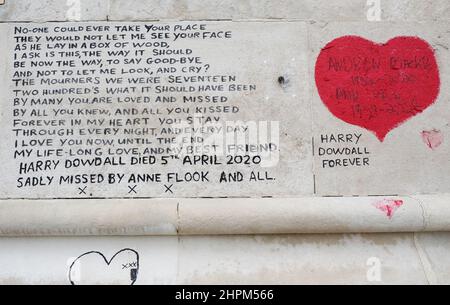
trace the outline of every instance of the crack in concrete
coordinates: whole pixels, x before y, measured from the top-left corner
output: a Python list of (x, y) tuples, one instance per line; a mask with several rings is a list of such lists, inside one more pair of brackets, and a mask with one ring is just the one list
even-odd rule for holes
[(428, 224), (427, 226), (428, 222), (427, 220), (425, 208), (422, 201), (419, 198), (409, 197), (410, 198), (417, 201), (418, 204), (421, 210), (422, 218), (422, 232), (424, 232), (427, 230)]
[(416, 250), (424, 273), (426, 278), (429, 285), (437, 285), (438, 283), (437, 277), (435, 272), (434, 271), (431, 263), (426, 252), (422, 246), (421, 245), (416, 233), (413, 233), (413, 238), (414, 246)]

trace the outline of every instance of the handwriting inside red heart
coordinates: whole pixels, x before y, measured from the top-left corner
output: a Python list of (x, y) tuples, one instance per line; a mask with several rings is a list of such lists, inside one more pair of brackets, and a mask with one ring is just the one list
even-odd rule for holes
[(359, 126), (374, 132), (380, 141), (383, 141), (389, 132), (411, 118), (422, 112), (435, 102), (439, 94), (440, 82), (439, 71), (434, 52), (430, 45), (425, 41), (416, 37), (397, 37), (384, 44), (378, 44), (357, 36), (344, 36), (331, 41), (321, 50), (316, 63), (315, 75), (316, 83), (320, 97), (331, 113), (340, 119), (350, 124)]

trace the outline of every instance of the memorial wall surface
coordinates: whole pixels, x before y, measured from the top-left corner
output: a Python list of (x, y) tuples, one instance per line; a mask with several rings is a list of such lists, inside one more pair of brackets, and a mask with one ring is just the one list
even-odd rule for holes
[[(3, 150), (2, 158), (7, 161), (1, 171), (12, 173), (1, 192), (7, 198), (166, 197), (237, 196), (283, 196), (313, 193), (311, 140), (309, 100), (302, 92), (307, 92), (306, 27), (302, 24), (226, 23), (136, 23), (16, 24), (3, 27), (6, 48), (12, 55), (7, 62), (9, 80), (5, 89), (11, 102), (2, 107), (2, 124), (10, 130), (1, 141), (13, 151)], [(271, 43), (283, 48), (284, 52), (270, 47)], [(287, 41), (286, 36), (299, 38)]]
[(449, 28), (447, 23), (425, 23), (412, 25), (344, 23), (313, 24), (298, 22), (148, 22), (17, 23), (0, 25), (3, 68), (1, 90), (5, 102), (1, 104), (1, 171), (9, 174), (2, 177), (1, 198), (140, 198), (165, 197), (275, 197), (436, 194), (450, 192), (449, 125), (448, 90)]
[(446, 0), (399, 0), (395, 1), (357, 0), (207, 0), (45, 0), (0, 0), (0, 175), (0, 284), (309, 284), (448, 283), (450, 278), (449, 235), (450, 225), (450, 135), (449, 116), (450, 2)]

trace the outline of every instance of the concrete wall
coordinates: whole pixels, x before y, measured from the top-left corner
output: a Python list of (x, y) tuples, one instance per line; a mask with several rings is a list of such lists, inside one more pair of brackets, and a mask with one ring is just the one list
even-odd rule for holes
[[(1, 238), (0, 245), (2, 249), (0, 275), (0, 284), (69, 284), (69, 273), (74, 284), (131, 284), (131, 269), (139, 269), (135, 284), (344, 284), (449, 284), (450, 264), (448, 256), (450, 237), (445, 233), (424, 234), (326, 235), (286, 235), (198, 237), (129, 237), (125, 238), (115, 237), (29, 238)], [(72, 264), (80, 256), (93, 251), (99, 251), (104, 257), (96, 252), (82, 256), (71, 269)], [(116, 253), (127, 248), (134, 249), (120, 252), (107, 266), (105, 260), (110, 261)], [(139, 267), (135, 266), (138, 254)]]
[[(394, 18), (375, 22), (351, 20), (332, 15), (329, 6), (315, 7), (315, 12), (330, 12), (329, 19), (317, 17), (311, 21), (300, 18), (285, 21), (266, 19), (257, 21), (249, 15), (246, 20), (204, 22), (210, 29), (231, 31), (235, 36), (227, 42), (198, 43), (195, 49), (211, 68), (212, 73), (235, 73), (241, 81), (263, 89), (243, 95), (227, 94), (234, 106), (240, 106), (238, 115), (221, 115), (221, 122), (228, 120), (248, 122), (279, 122), (279, 160), (266, 171), (267, 181), (260, 183), (230, 183), (224, 188), (218, 178), (224, 168), (232, 172), (244, 169), (238, 166), (227, 167), (195, 166), (195, 170), (208, 170), (212, 172), (214, 182), (194, 184), (180, 183), (175, 186), (178, 191), (169, 193), (161, 186), (140, 185), (142, 189), (135, 197), (255, 197), (368, 196), (441, 194), (450, 192), (450, 162), (447, 157), (450, 152), (448, 118), (450, 114), (447, 105), (450, 98), (447, 89), (450, 74), (446, 63), (450, 59), (448, 24), (443, 18), (418, 22), (400, 21)], [(319, 70), (326, 66), (326, 58), (334, 56), (326, 45), (337, 38), (349, 35), (363, 37), (375, 42), (359, 39), (360, 43), (347, 43), (349, 52), (357, 54), (361, 53), (360, 44), (370, 44), (373, 49), (395, 52), (397, 62), (411, 61), (408, 54), (419, 51), (432, 65), (433, 73), (412, 71), (408, 83), (387, 72), (394, 82), (379, 89), (376, 85), (357, 85), (338, 82), (353, 74), (345, 71), (333, 72)], [(18, 180), (12, 176), (4, 179), (1, 198), (27, 198), (31, 199), (72, 198), (105, 198), (134, 197), (126, 193), (126, 185), (90, 187), (89, 194), (79, 191), (71, 185), (51, 186), (29, 189), (16, 187)], [(354, 106), (330, 102), (328, 96), (330, 90), (345, 98), (356, 87), (378, 96), (360, 97), (365, 104)], [(16, 23), (1, 25), (3, 52), (11, 52), (15, 46), (11, 39), (14, 27), (37, 27), (40, 23)], [(14, 120), (13, 112), (23, 108), (6, 102), (0, 109), (2, 116), (2, 128), (8, 129)], [(10, 150), (2, 149), (0, 157), (5, 160), (0, 169), (12, 173), (16, 172), (19, 164)], [(11, 84), (6, 79), (12, 72), (12, 58), (4, 57), (4, 63), (7, 68), (1, 88), (7, 98), (12, 98)], [(6, 132), (1, 138), (6, 147), (12, 147), (26, 136)], [(121, 19), (112, 4), (104, 7), (111, 13), (108, 19)], [(195, 42), (187, 40), (178, 43), (175, 47), (186, 48)], [(151, 16), (135, 16), (132, 20), (152, 20)], [(91, 10), (81, 4), (78, 17), (85, 16), (82, 9)], [(51, 32), (60, 26), (56, 23), (48, 23)], [(155, 171), (167, 170), (166, 165), (158, 164)], [(16, 20), (34, 20), (29, 17), (15, 16)], [(407, 41), (402, 46), (391, 47), (400, 40)], [(259, 169), (263, 166), (251, 166), (246, 171)], [(42, 84), (34, 87), (43, 90), (48, 85)], [(148, 6), (168, 8), (170, 4)], [(392, 11), (401, 11), (404, 7), (394, 7)], [(356, 151), (347, 156), (341, 151)], [(36, 73), (40, 70), (34, 68), (26, 71)], [(99, 173), (94, 169), (88, 169), (91, 174)], [(128, 175), (131, 170), (129, 166), (124, 169)], [(389, 97), (379, 93), (387, 90)], [(57, 20), (67, 20), (62, 14)], [(175, 26), (174, 22), (167, 22), (167, 26)], [(250, 53), (247, 48), (247, 44), (253, 46)], [(255, 8), (247, 14), (259, 12)], [(137, 12), (147, 12), (146, 7)], [(61, 167), (54, 171), (61, 174)], [(180, 169), (172, 165), (171, 170)], [(238, 12), (248, 12), (244, 8)], [(182, 93), (175, 96), (181, 99)], [(178, 10), (170, 8), (171, 13)]]
[[(57, 0), (43, 1), (22, 0), (6, 1), (0, 14), (1, 21), (67, 21), (73, 19), (78, 19), (83, 21), (102, 20), (176, 20), (228, 20), (287, 19), (321, 21), (340, 21), (344, 22), (353, 21), (368, 21), (367, 16), (373, 16), (371, 9), (377, 7), (376, 1), (353, 0), (341, 1), (336, 0), (328, 1), (315, 1), (311, 0), (297, 1), (285, 0), (281, 1), (233, 0), (221, 1), (215, 0), (206, 2), (199, 0), (186, 1), (166, 0), (130, 0), (96, 0), (90, 1), (86, 0), (74, 1)], [(409, 0), (392, 1), (388, 0), (381, 0), (380, 5), (381, 13), (380, 17), (382, 21), (392, 21), (401, 22), (410, 21), (414, 22), (423, 21), (444, 21), (449, 20), (450, 7), (448, 1), (442, 0), (431, 1)], [(79, 11), (79, 16), (72, 12)]]
[[(366, 139), (364, 143), (378, 158), (374, 169), (356, 172), (315, 172), (319, 189), (301, 198), (263, 200), (259, 199), (196, 200), (110, 201), (85, 202), (8, 200), (4, 195), (0, 207), (0, 232), (6, 237), (0, 239), (0, 283), (69, 284), (69, 276), (76, 283), (115, 283), (130, 284), (130, 269), (139, 269), (135, 284), (173, 284), (254, 283), (258, 284), (301, 283), (353, 283), (357, 284), (398, 283), (425, 284), (450, 283), (450, 263), (447, 258), (450, 244), (448, 233), (413, 233), (421, 231), (448, 231), (449, 180), (448, 140), (436, 151), (430, 150), (419, 135), (421, 131), (439, 129), (447, 139), (450, 132), (448, 121), (448, 81), (450, 1), (446, 0), (429, 1), (411, 0), (392, 1), (382, 0), (378, 17), (375, 2), (361, 0), (333, 1), (198, 1), (194, 0), (178, 1), (100, 0), (62, 1), (7, 0), (0, 8), (0, 22), (92, 21), (207, 20), (230, 20), (238, 22), (294, 22), (306, 27), (309, 33), (304, 55), (315, 59), (322, 46), (333, 38), (351, 33), (365, 36), (382, 43), (395, 35), (419, 35), (425, 37), (436, 51), (442, 77), (441, 96), (435, 108), (426, 113), (393, 137), (384, 151), (375, 139)], [(315, 118), (313, 137), (336, 129), (351, 133), (359, 131), (334, 119), (320, 106), (315, 106), (309, 114)], [(116, 256), (108, 269), (99, 252), (80, 257), (81, 271), (70, 267), (77, 257), (92, 251), (100, 251), (108, 262), (120, 249), (129, 249)], [(28, 237), (32, 235), (155, 235), (144, 237)], [(333, 233), (412, 232), (395, 234), (309, 235), (283, 235), (287, 233)], [(321, 105), (310, 74), (307, 81), (308, 101)], [(320, 198), (325, 195), (381, 195), (377, 197)], [(206, 236), (211, 234), (261, 234), (250, 236)], [(129, 265), (124, 271), (119, 268), (121, 263)], [(202, 236), (166, 236), (198, 234)], [(401, 206), (394, 205), (399, 200), (403, 201)], [(405, 157), (413, 149), (413, 154)]]

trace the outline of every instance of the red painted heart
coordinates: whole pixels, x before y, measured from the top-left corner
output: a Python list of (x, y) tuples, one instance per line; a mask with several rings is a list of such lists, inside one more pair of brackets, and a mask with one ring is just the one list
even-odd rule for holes
[(315, 75), (316, 83), (320, 97), (332, 114), (345, 122), (365, 128), (375, 133), (379, 140), (383, 141), (389, 132), (407, 120), (422, 112), (435, 102), (439, 94), (440, 82), (439, 71), (433, 49), (426, 41), (416, 37), (397, 37), (384, 44), (378, 44), (357, 36), (345, 36), (331, 41), (321, 50), (316, 63)]

